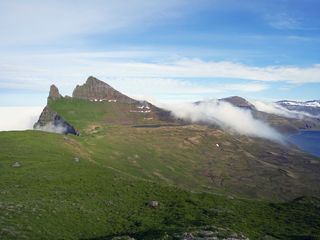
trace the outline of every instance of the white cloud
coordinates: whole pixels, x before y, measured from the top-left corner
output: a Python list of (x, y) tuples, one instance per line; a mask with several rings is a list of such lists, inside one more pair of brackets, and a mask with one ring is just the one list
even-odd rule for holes
[[(155, 95), (178, 95), (193, 95), (194, 98), (201, 99), (205, 94), (210, 95), (221, 93), (257, 92), (265, 90), (269, 87), (266, 83), (256, 82), (217, 84), (210, 83), (210, 80), (200, 83), (187, 77), (180, 77), (180, 68), (175, 61), (171, 63), (153, 63), (143, 62), (144, 58), (157, 58), (164, 53), (149, 51), (117, 51), (115, 52), (92, 52), (45, 54), (32, 54), (4, 55), (0, 56), (0, 88), (41, 90), (46, 92), (52, 83), (56, 84), (64, 95), (66, 94), (70, 95), (75, 86), (82, 83), (89, 75), (93, 75), (109, 83), (119, 90), (133, 97), (143, 94), (145, 98), (158, 97)], [(176, 78), (171, 76), (170, 71), (166, 73), (166, 67), (171, 68), (171, 74), (177, 71)]]
[[(255, 67), (233, 62), (222, 62), (204, 61), (196, 59), (187, 59), (175, 58), (169, 60), (163, 57), (168, 53), (141, 50), (141, 51), (83, 52), (78, 53), (18, 54), (4, 54), (0, 56), (0, 88), (9, 89), (28, 89), (33, 90), (48, 91), (49, 86), (53, 83), (57, 85), (63, 95), (70, 95), (75, 86), (84, 82), (87, 77), (91, 75), (109, 83), (117, 89), (125, 93), (129, 96), (148, 99), (153, 98), (166, 102), (174, 100), (180, 95), (180, 101), (191, 101), (225, 95), (240, 95), (244, 92), (260, 92), (269, 88), (271, 82), (280, 81), (286, 81), (291, 84), (310, 82), (320, 82), (320, 64), (309, 67)], [(216, 83), (215, 78), (229, 78), (234, 80), (229, 83)], [(164, 59), (159, 62), (150, 62), (150, 59)], [(206, 81), (196, 81), (202, 78)], [(238, 81), (242, 78), (246, 81)]]
[(162, 21), (178, 18), (182, 11), (176, 11), (188, 5), (185, 1), (179, 0), (148, 1), (142, 0), (132, 0), (129, 2), (125, 0), (93, 0), (89, 1), (81, 0), (75, 2), (71, 0), (57, 1), (49, 0), (45, 1), (37, 0), (22, 1), (16, 0), (2, 0), (0, 3), (0, 43), (5, 44), (39, 44), (50, 43), (70, 38), (76, 39), (80, 36), (102, 32), (105, 33), (135, 26), (140, 25), (147, 27)]
[(22, 130), (32, 129), (33, 128), (33, 124), (37, 121), (43, 108), (44, 107), (0, 107), (0, 131)]
[(230, 91), (247, 92), (257, 92), (262, 91), (268, 88), (268, 85), (260, 83), (224, 84), (203, 84), (192, 81), (178, 79), (166, 78), (134, 78), (127, 77), (125, 78), (111, 78), (103, 79), (108, 82), (115, 87), (128, 94), (146, 94), (152, 96), (159, 94), (180, 94), (184, 95), (193, 94), (211, 94), (222, 93)]
[(175, 104), (166, 105), (167, 109), (171, 110), (176, 117), (181, 118), (195, 122), (206, 122), (216, 124), (225, 129), (238, 132), (238, 133), (246, 135), (269, 139), (274, 141), (281, 142), (283, 141), (282, 135), (268, 125), (268, 124), (253, 118), (252, 114), (249, 110), (245, 110), (235, 107), (230, 104), (225, 102), (211, 101), (207, 101), (201, 103), (197, 105), (191, 103), (189, 104), (183, 104), (173, 105)]
[[(152, 86), (159, 89), (173, 90), (179, 92), (185, 91), (194, 93), (231, 91), (232, 90), (251, 92), (263, 91), (268, 88), (268, 82), (284, 81), (292, 84), (309, 83), (320, 83), (320, 64), (307, 67), (285, 66), (275, 66), (257, 67), (234, 62), (220, 61), (205, 61), (197, 59), (175, 58), (170, 59), (164, 57), (167, 53), (152, 51), (113, 51), (109, 52), (52, 53), (48, 54), (2, 54), (0, 57), (0, 88), (46, 90), (51, 83), (55, 83), (63, 90), (70, 94), (75, 85), (80, 83), (90, 75), (93, 75), (103, 80), (110, 81), (116, 85), (122, 87), (117, 83), (122, 81), (128, 84), (127, 88), (134, 89), (136, 85), (140, 85), (140, 88), (150, 86), (149, 91), (152, 91)], [(238, 80), (241, 79), (254, 82), (244, 84), (235, 82), (231, 84), (220, 84), (216, 86), (210, 85), (210, 80), (204, 85), (191, 83), (190, 78), (226, 78)], [(157, 62), (151, 60), (157, 58)]]
[(283, 29), (295, 29), (300, 27), (300, 21), (295, 17), (291, 15), (287, 12), (279, 12), (275, 14), (270, 14), (266, 16), (266, 18), (270, 26), (274, 27), (274, 28), (282, 30)]
[(277, 115), (282, 116), (289, 118), (303, 119), (305, 117), (318, 117), (305, 112), (297, 111), (287, 109), (276, 103), (267, 102), (257, 101), (250, 101), (257, 109), (257, 110)]

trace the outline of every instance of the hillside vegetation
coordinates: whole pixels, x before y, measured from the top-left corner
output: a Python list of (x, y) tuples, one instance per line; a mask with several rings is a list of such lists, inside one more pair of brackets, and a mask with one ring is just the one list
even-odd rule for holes
[[(285, 239), (296, 236), (307, 236), (319, 234), (320, 219), (319, 208), (319, 200), (312, 198), (304, 198), (286, 203), (274, 203), (234, 198), (205, 193), (195, 193), (158, 182), (145, 180), (128, 172), (121, 171), (91, 155), (90, 150), (83, 148), (79, 140), (87, 140), (76, 137), (33, 131), (23, 132), (1, 132), (0, 137), (1, 152), (0, 157), (0, 183), (1, 187), (0, 196), (0, 213), (1, 239), (74, 239), (105, 238), (117, 235), (130, 235), (140, 239), (154, 239), (172, 233), (184, 232), (189, 230), (215, 226), (229, 229), (233, 232), (242, 233), (249, 237), (254, 238), (270, 235)], [(150, 208), (147, 203), (151, 200), (157, 200), (160, 204), (158, 208)], [(17, 160), (21, 167), (11, 167)], [(108, 155), (108, 146), (104, 151)], [(118, 160), (123, 159), (119, 156)]]
[[(289, 145), (282, 145), (266, 140), (244, 136), (208, 125), (192, 124), (171, 118), (167, 112), (146, 102), (139, 102), (122, 95), (111, 87), (91, 77), (83, 86), (77, 86), (81, 99), (67, 97), (63, 98), (55, 86), (51, 87), (48, 103), (39, 125), (40, 130), (49, 118), (73, 127), (80, 136), (33, 131), (11, 132), (0, 132), (0, 239), (121, 239), (116, 236), (129, 236), (138, 239), (188, 239), (192, 236), (197, 239), (292, 239), (317, 239), (320, 235), (320, 189), (318, 185), (320, 180), (320, 160)], [(105, 94), (119, 97), (122, 101), (107, 101)], [(97, 90), (101, 99), (95, 99)]]
[[(148, 113), (133, 113), (129, 111), (134, 107), (130, 104), (120, 103), (97, 103), (84, 100), (70, 99), (61, 99), (50, 103), (50, 107), (61, 114), (66, 120), (74, 125), (82, 134), (78, 140), (82, 148), (90, 152), (91, 157), (101, 164), (138, 177), (194, 190), (199, 190), (214, 193), (226, 193), (244, 197), (274, 200), (289, 200), (304, 195), (320, 196), (320, 191), (318, 184), (320, 177), (320, 162), (313, 157), (309, 156), (290, 146), (284, 146), (265, 140), (228, 133), (217, 128), (197, 125), (170, 125), (158, 119), (154, 112)], [(153, 120), (144, 120), (152, 116)]]

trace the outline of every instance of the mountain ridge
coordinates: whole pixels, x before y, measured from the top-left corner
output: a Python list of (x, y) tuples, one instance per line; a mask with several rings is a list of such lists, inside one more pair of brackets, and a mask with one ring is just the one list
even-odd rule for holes
[(77, 85), (73, 92), (72, 97), (64, 97), (60, 94), (59, 90), (55, 85), (51, 85), (46, 106), (40, 115), (38, 120), (34, 125), (34, 129), (46, 129), (49, 131), (53, 128), (45, 128), (46, 125), (51, 125), (54, 127), (62, 128), (61, 133), (79, 135), (81, 131), (71, 124), (61, 116), (59, 112), (55, 111), (53, 105), (58, 102), (64, 101), (68, 102), (73, 101), (78, 101), (79, 105), (83, 101), (87, 101), (93, 104), (97, 103), (101, 104), (105, 104), (106, 107), (112, 107), (114, 112), (114, 116), (118, 116), (119, 118), (112, 116), (104, 122), (123, 124), (141, 125), (156, 124), (185, 124), (183, 120), (174, 118), (171, 114), (171, 112), (158, 107), (146, 101), (140, 101), (129, 97), (115, 89), (108, 84), (94, 77), (90, 76), (83, 85)]
[[(273, 113), (269, 113), (258, 109), (249, 101), (241, 97), (237, 96), (232, 96), (230, 97), (222, 98), (214, 101), (222, 102), (226, 102), (240, 109), (249, 111), (255, 119), (265, 122), (278, 131), (283, 134), (290, 134), (299, 132), (301, 130), (316, 129), (320, 129), (320, 119), (315, 116), (310, 115), (306, 116), (305, 114), (302, 118), (289, 117)], [(207, 101), (199, 101), (195, 102), (196, 106)]]
[(277, 101), (276, 103), (289, 110), (294, 111), (305, 113), (312, 115), (317, 118), (320, 118), (320, 100), (316, 100), (302, 101), (282, 100), (281, 101)]
[(117, 101), (125, 103), (134, 103), (138, 101), (127, 96), (116, 90), (108, 84), (92, 76), (90, 76), (83, 85), (77, 85), (75, 89), (73, 90), (72, 97), (75, 98), (84, 99), (92, 101), (108, 101), (110, 102)]
[[(146, 101), (139, 101), (131, 98), (110, 86), (110, 85), (92, 76), (89, 76), (83, 85), (77, 85), (73, 91), (71, 99), (78, 99), (101, 103), (102, 102), (124, 104), (129, 104), (122, 111), (128, 111), (132, 113), (142, 113), (145, 115), (144, 119), (149, 119), (151, 124), (155, 118), (164, 122), (186, 124), (189, 122), (181, 119), (176, 119), (170, 111), (159, 108)], [(286, 134), (298, 132), (300, 130), (320, 128), (320, 119), (314, 118), (310, 116), (306, 116), (302, 119), (290, 118), (257, 110), (255, 106), (247, 100), (238, 96), (232, 96), (217, 100), (223, 102), (227, 102), (234, 106), (251, 112), (254, 118), (266, 122), (279, 131)], [(60, 99), (64, 99), (55, 85), (51, 85), (48, 99), (48, 103), (44, 112), (40, 115), (38, 123), (34, 126), (43, 126), (52, 122), (54, 126), (61, 124), (65, 126), (71, 126), (66, 128), (69, 129), (75, 128), (71, 124), (65, 121), (58, 113), (50, 112), (50, 103), (51, 103)], [(281, 106), (287, 101), (283, 100), (276, 102)], [(124, 119), (118, 122), (130, 122), (135, 125), (134, 120), (126, 121)], [(78, 131), (67, 131), (64, 132), (73, 134)], [(58, 115), (59, 121), (55, 120), (53, 116), (55, 116)], [(203, 101), (199, 101), (194, 104), (200, 104)], [(287, 109), (291, 110), (293, 109), (285, 105)], [(142, 124), (148, 124), (147, 120)]]

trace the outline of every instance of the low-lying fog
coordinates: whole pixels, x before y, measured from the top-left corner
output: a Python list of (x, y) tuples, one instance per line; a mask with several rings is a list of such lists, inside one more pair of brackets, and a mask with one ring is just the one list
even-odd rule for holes
[(233, 106), (229, 103), (215, 100), (211, 100), (209, 101), (201, 102), (197, 104), (191, 103), (177, 104), (169, 105), (164, 105), (165, 109), (171, 110), (175, 117), (180, 118), (194, 122), (205, 122), (219, 125), (221, 127), (228, 130), (235, 131), (241, 134), (269, 139), (275, 141), (280, 142), (284, 141), (282, 135), (275, 130), (266, 123), (256, 119), (254, 119), (250, 111)]
[(21, 130), (33, 129), (33, 125), (38, 119), (43, 107), (0, 107), (0, 131)]
[[(192, 103), (170, 104), (161, 104), (161, 107), (171, 111), (175, 117), (185, 119), (194, 122), (205, 122), (219, 125), (222, 128), (228, 130), (237, 132), (244, 135), (264, 138), (279, 142), (283, 142), (283, 136), (265, 122), (254, 118), (249, 110), (239, 108), (234, 106), (229, 103), (216, 100), (212, 100), (208, 101), (200, 102), (197, 104)], [(41, 107), (0, 107), (0, 131), (21, 130), (32, 129), (34, 124), (37, 120), (43, 108)], [(290, 118), (301, 118), (310, 116), (310, 114), (306, 113), (288, 110), (275, 103), (271, 103), (258, 101), (251, 101), (257, 110)], [(38, 130), (54, 132), (61, 132), (61, 129), (60, 129), (50, 125)]]
[(285, 108), (278, 104), (269, 102), (255, 101), (251, 101), (251, 103), (255, 106), (257, 110), (264, 112), (281, 116), (289, 118), (293, 118), (302, 119), (305, 117), (318, 117), (320, 116), (315, 116), (310, 114), (306, 112), (297, 111), (289, 110)]

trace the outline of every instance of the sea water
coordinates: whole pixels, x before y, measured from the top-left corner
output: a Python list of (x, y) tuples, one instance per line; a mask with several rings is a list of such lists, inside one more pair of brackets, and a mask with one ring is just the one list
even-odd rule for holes
[(320, 131), (302, 131), (300, 132), (292, 135), (288, 137), (289, 142), (293, 143), (294, 144), (304, 151), (314, 155), (320, 157)]

